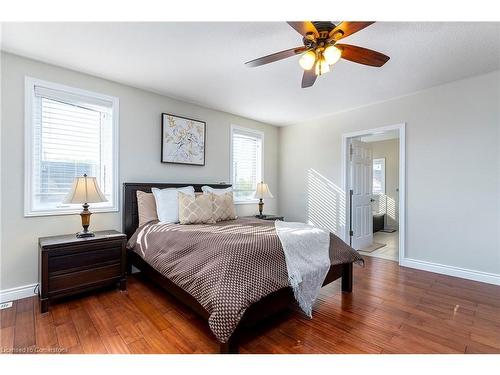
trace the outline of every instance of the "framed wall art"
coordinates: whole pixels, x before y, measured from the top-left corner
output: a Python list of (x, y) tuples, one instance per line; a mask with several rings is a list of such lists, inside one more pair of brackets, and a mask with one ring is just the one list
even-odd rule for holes
[(166, 163), (170, 163), (205, 166), (205, 161), (206, 122), (166, 113), (162, 113), (162, 133), (161, 156), (161, 162)]

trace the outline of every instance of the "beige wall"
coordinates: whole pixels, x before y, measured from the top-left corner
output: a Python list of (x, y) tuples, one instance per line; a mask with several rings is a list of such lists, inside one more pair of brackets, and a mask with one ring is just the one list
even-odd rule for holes
[(406, 122), (406, 169), (407, 219), (406, 258), (500, 275), (500, 135), (499, 131), (500, 85), (500, 71), (496, 72), (451, 83), (403, 97), (280, 129), (280, 185), (279, 204), (281, 213), (291, 220), (310, 220), (339, 232), (345, 225), (343, 216), (345, 211), (344, 194), (341, 190), (341, 136), (345, 133)]
[(389, 140), (370, 142), (372, 150), (373, 159), (381, 158), (385, 158), (385, 194), (374, 196), (375, 203), (373, 203), (374, 212), (386, 214), (385, 219), (385, 224), (386, 228), (398, 229), (399, 203), (399, 194), (398, 190), (399, 186), (399, 139), (391, 139)]
[[(79, 215), (23, 218), (24, 151), (24, 76), (28, 76), (119, 97), (120, 103), (120, 121), (119, 128), (120, 150), (119, 182), (164, 182), (213, 183), (230, 181), (229, 146), (231, 124), (261, 130), (265, 135), (264, 177), (272, 192), (278, 195), (278, 129), (272, 126), (218, 111), (209, 109), (73, 71), (27, 59), (12, 54), (2, 53), (1, 87), (2, 91), (1, 196), (2, 219), (0, 291), (37, 282), (37, 237), (76, 232), (80, 226)], [(168, 112), (204, 120), (207, 124), (206, 163), (204, 167), (164, 164), (160, 163), (161, 112)], [(96, 214), (92, 218), (92, 229), (121, 229), (121, 212)], [(237, 205), (238, 215), (258, 213), (255, 205)], [(266, 200), (266, 213), (277, 213), (277, 199)]]

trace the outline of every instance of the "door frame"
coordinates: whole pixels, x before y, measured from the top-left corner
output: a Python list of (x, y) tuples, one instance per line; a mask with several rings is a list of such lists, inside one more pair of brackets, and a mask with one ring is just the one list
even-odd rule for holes
[(344, 242), (348, 243), (349, 239), (349, 229), (350, 215), (349, 211), (348, 166), (349, 159), (348, 150), (348, 142), (351, 138), (355, 138), (363, 136), (367, 136), (382, 132), (394, 130), (398, 130), (399, 134), (399, 221), (399, 265), (405, 257), (406, 241), (406, 164), (405, 157), (406, 153), (405, 148), (406, 140), (405, 131), (406, 123), (400, 123), (394, 125), (384, 126), (342, 134), (341, 155), (342, 181), (341, 185), (345, 195), (345, 217)]

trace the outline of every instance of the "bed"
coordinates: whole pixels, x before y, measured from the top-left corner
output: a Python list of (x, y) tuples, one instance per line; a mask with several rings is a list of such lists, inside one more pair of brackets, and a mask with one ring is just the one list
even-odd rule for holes
[[(220, 353), (238, 353), (238, 338), (243, 330), (255, 325), (267, 318), (290, 307), (295, 301), (293, 291), (289, 286), (281, 285), (278, 289), (275, 285), (271, 292), (262, 291), (262, 296), (252, 301), (250, 305), (240, 311), (244, 311), (238, 319), (235, 327), (231, 329), (230, 334), (222, 339), (216, 334), (216, 338), (220, 342)], [(130, 273), (132, 265), (141, 271), (145, 277), (159, 286), (188, 306), (210, 324), (213, 319), (213, 311), (207, 307), (207, 303), (200, 303), (201, 298), (175, 278), (161, 268), (155, 260), (159, 257), (148, 258), (134, 247), (129, 246), (127, 253), (129, 269)], [(188, 184), (169, 183), (124, 183), (123, 188), (123, 229), (128, 239), (135, 243), (139, 237), (145, 237), (144, 232), (164, 232), (173, 231), (178, 232), (183, 230), (187, 232), (192, 229), (198, 233), (203, 229), (208, 230), (212, 227), (195, 227), (177, 224), (163, 225), (156, 223), (147, 224), (138, 230), (137, 191), (150, 192), (153, 187), (160, 188), (184, 187)], [(346, 293), (352, 293), (353, 261), (331, 265), (323, 284), (326, 285), (340, 278), (342, 291)], [(216, 230), (232, 232), (226, 228), (234, 228), (247, 230), (256, 228), (264, 233), (269, 233), (272, 223), (261, 221), (257, 223), (247, 219), (214, 225), (206, 240), (211, 241), (216, 237), (212, 232)], [(231, 185), (220, 184), (190, 184), (198, 193), (203, 185), (207, 185), (216, 188), (227, 188)], [(208, 288), (201, 282), (201, 287)], [(202, 292), (210, 293), (209, 289)], [(217, 234), (217, 236), (224, 236), (224, 234)], [(151, 227), (145, 228), (148, 224)]]

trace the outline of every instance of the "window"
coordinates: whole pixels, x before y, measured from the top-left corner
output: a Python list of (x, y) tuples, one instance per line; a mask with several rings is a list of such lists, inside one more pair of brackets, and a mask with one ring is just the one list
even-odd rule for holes
[(373, 195), (385, 195), (385, 158), (378, 158), (373, 160)]
[(231, 154), (232, 182), (235, 202), (251, 202), (255, 201), (254, 197), (257, 183), (263, 180), (262, 164), (263, 158), (263, 133), (253, 130), (232, 126), (231, 131)]
[(61, 204), (71, 187), (75, 177), (85, 174), (96, 177), (100, 187), (108, 201), (103, 203), (91, 204), (92, 211), (118, 211), (118, 145), (117, 141), (118, 99), (27, 77), (26, 82), (25, 196), (25, 216), (35, 216), (70, 213), (77, 213), (81, 211), (81, 205)]

